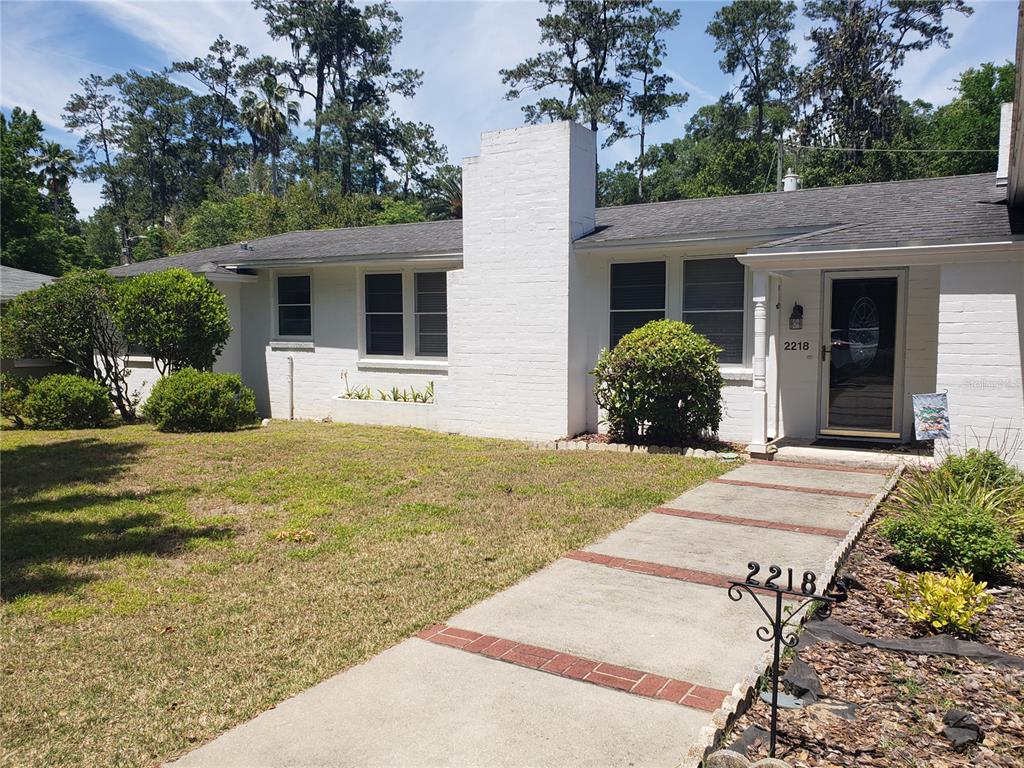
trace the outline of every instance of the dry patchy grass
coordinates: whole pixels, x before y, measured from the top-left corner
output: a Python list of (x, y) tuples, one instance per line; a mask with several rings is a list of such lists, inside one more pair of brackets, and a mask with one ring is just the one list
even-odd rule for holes
[(513, 583), (572, 548), (580, 547), (724, 468), (718, 462), (677, 457), (531, 450), (516, 442), (472, 439), (412, 430), (303, 423), (275, 423), (266, 428), (221, 435), (165, 435), (144, 426), (77, 432), (4, 432), (2, 436), (2, 761), (9, 766), (146, 765), (172, 757), (413, 633)]

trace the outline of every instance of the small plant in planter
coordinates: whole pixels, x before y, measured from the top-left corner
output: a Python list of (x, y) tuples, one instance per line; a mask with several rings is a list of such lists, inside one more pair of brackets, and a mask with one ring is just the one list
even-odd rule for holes
[(972, 636), (977, 630), (981, 615), (992, 605), (995, 598), (985, 593), (988, 583), (975, 581), (969, 573), (963, 570), (944, 575), (922, 572), (912, 579), (900, 574), (898, 584), (889, 587), (890, 592), (904, 604), (899, 612), (912, 622), (940, 632), (953, 631)]

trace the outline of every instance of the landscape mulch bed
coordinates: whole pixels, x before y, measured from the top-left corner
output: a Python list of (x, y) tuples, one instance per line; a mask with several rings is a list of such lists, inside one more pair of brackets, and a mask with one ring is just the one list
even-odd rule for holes
[[(1024, 766), (1024, 670), (984, 664), (960, 657), (901, 653), (851, 645), (818, 642), (798, 654), (819, 676), (826, 698), (802, 709), (780, 709), (777, 756), (797, 768), (826, 766), (945, 767), (960, 766)], [(891, 560), (892, 548), (871, 526), (860, 540), (843, 571), (856, 581), (847, 601), (837, 606), (832, 617), (868, 637), (891, 638), (924, 636), (924, 630), (903, 618), (886, 586), (895, 583), (902, 572)], [(1014, 655), (1024, 655), (1024, 567), (1017, 566), (989, 586), (998, 599), (984, 616), (975, 640)], [(954, 707), (971, 713), (985, 734), (981, 743), (957, 748), (943, 734), (943, 716)], [(756, 699), (750, 710), (740, 717), (727, 743), (753, 725), (768, 729), (770, 714), (769, 704)], [(746, 751), (751, 761), (768, 755), (767, 736), (754, 739)], [(852, 719), (844, 719), (838, 712), (846, 701), (855, 705)]]

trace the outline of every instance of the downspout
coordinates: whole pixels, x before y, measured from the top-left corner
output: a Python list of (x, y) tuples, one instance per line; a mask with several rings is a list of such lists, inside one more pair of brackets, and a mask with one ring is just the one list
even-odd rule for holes
[(288, 357), (288, 390), (289, 420), (294, 420), (294, 357), (290, 354)]

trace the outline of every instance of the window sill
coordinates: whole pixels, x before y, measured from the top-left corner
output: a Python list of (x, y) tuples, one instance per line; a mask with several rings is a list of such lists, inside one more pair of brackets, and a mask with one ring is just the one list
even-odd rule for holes
[(136, 368), (155, 368), (155, 363), (152, 357), (148, 356), (135, 356), (131, 355), (126, 358), (126, 363), (127, 367)]
[(448, 370), (448, 360), (417, 360), (398, 358), (394, 359), (378, 358), (360, 358), (356, 363), (358, 370), (393, 371), (401, 371), (447, 374)]
[(271, 350), (280, 351), (315, 351), (315, 343), (311, 340), (301, 341), (303, 340), (285, 340), (270, 340), (269, 345)]
[(720, 367), (720, 372), (723, 378), (728, 381), (738, 381), (751, 382), (753, 375), (753, 369), (749, 368), (725, 365)]

